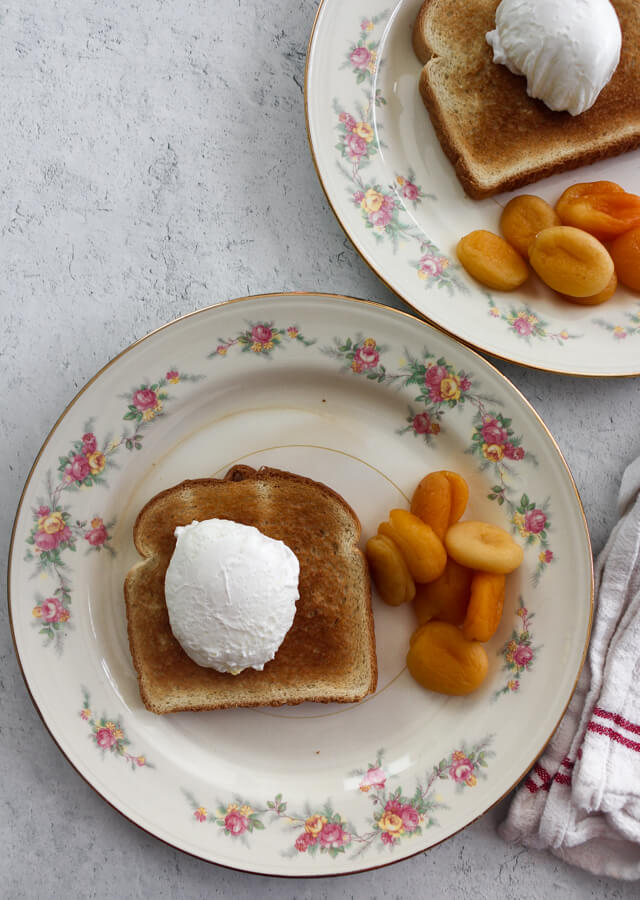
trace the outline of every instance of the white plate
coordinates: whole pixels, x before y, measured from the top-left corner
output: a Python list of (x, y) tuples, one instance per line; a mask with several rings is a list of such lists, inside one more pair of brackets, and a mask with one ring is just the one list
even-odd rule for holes
[[(332, 296), (296, 294), (247, 299), (202, 310), (158, 330), (125, 351), (95, 377), (68, 408), (48, 438), (29, 477), (16, 518), (10, 561), (10, 611), (16, 648), (33, 699), (60, 750), (96, 790), (127, 817), (162, 840), (204, 859), (251, 871), (297, 876), (343, 873), (388, 863), (422, 851), (468, 824), (504, 795), (529, 767), (551, 735), (572, 693), (587, 644), (591, 613), (592, 573), (589, 541), (581, 504), (561, 453), (535, 412), (511, 384), (474, 352), (413, 317), (377, 305)], [(487, 644), (491, 670), (483, 687), (467, 698), (448, 698), (422, 690), (404, 669), (408, 638), (415, 625), (412, 608), (391, 609), (374, 599), (380, 677), (377, 694), (359, 704), (152, 715), (141, 704), (128, 646), (122, 586), (125, 573), (136, 560), (131, 528), (138, 510), (153, 494), (183, 479), (223, 473), (235, 461), (281, 467), (324, 481), (344, 495), (362, 519), (364, 541), (393, 507), (404, 506), (417, 481), (429, 470), (445, 468), (461, 471), (472, 489), (467, 516), (502, 524), (525, 546), (525, 563), (510, 579), (500, 632)]]
[[(461, 236), (478, 227), (498, 232), (501, 209), (516, 192), (473, 202), (464, 193), (436, 137), (418, 91), (418, 78), (421, 67), (411, 48), (411, 28), (421, 1), (353, 0), (323, 0), (309, 44), (305, 97), (310, 145), (320, 180), (337, 218), (364, 259), (383, 280), (412, 307), (434, 323), (468, 343), (504, 359), (553, 372), (580, 375), (630, 375), (640, 373), (640, 296), (620, 287), (612, 300), (597, 308), (581, 307), (559, 300), (533, 276), (519, 292), (488, 292), (466, 274), (456, 260), (455, 247)], [(630, 191), (640, 193), (640, 150), (548, 179), (520, 191), (537, 193), (553, 204), (570, 183), (605, 179), (617, 181)]]

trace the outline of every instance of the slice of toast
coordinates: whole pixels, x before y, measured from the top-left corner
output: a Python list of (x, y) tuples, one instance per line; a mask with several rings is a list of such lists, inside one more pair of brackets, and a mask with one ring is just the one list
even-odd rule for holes
[(512, 74), (504, 65), (493, 63), (492, 50), (484, 36), (495, 27), (495, 11), (500, 0), (425, 0), (413, 27), (413, 49), (423, 65), (418, 87), (441, 145), (467, 194), (476, 199), (534, 182), (547, 176), (629, 151), (640, 145), (640, 4), (635, 0), (612, 0), (622, 29), (621, 60), (611, 80), (590, 109), (574, 118), (567, 112), (555, 112), (526, 94), (526, 78)]
[[(341, 496), (320, 482), (277, 469), (234, 466), (223, 479), (210, 478), (185, 481), (154, 496), (139, 513), (134, 526), (134, 544), (144, 559), (127, 573), (124, 588), (130, 648), (144, 706), (155, 713), (315, 702), (355, 702), (376, 689), (377, 669), (369, 574), (366, 561), (358, 546), (361, 528), (356, 514)], [(175, 546), (174, 527), (212, 518), (222, 518), (257, 527), (264, 534), (288, 544), (300, 561), (299, 594), (294, 621), (275, 656), (261, 671), (246, 669), (236, 676), (199, 666), (186, 655), (171, 631), (164, 593), (165, 574)]]

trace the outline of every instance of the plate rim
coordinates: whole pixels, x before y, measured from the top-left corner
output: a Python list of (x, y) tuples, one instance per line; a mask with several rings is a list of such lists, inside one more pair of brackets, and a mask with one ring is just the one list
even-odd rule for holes
[[(544, 751), (563, 718), (574, 694), (586, 660), (593, 625), (594, 605), (594, 564), (590, 535), (582, 501), (570, 468), (555, 438), (538, 412), (517, 386), (490, 361), (484, 358), (475, 347), (469, 345), (424, 318), (379, 302), (337, 293), (318, 291), (278, 291), (240, 296), (202, 307), (179, 316), (153, 329), (131, 343), (110, 359), (78, 390), (57, 418), (46, 436), (28, 472), (18, 502), (11, 532), (7, 570), (7, 603), (10, 632), (16, 660), (29, 697), (45, 729), (67, 763), (98, 796), (127, 821), (163, 844), (199, 860), (234, 871), (274, 878), (304, 879), (335, 878), (376, 870), (400, 863), (431, 850), (463, 831), (485, 815), (513, 791)], [(291, 297), (308, 298), (312, 300), (323, 298), (374, 307), (392, 315), (418, 322), (421, 327), (434, 330), (461, 345), (502, 380), (515, 394), (541, 426), (559, 457), (577, 501), (589, 553), (590, 573), (589, 613), (584, 645), (573, 685), (558, 719), (544, 743), (511, 786), (472, 819), (428, 847), (416, 850), (403, 856), (368, 866), (341, 871), (317, 873), (273, 872), (247, 868), (216, 860), (184, 848), (159, 835), (134, 819), (108, 798), (69, 757), (57, 739), (35, 698), (23, 664), (14, 627), (11, 587), (12, 566), (17, 527), (24, 501), (39, 462), (58, 428), (80, 398), (100, 376), (125, 355), (157, 334), (187, 319), (235, 304)]]
[[(355, 235), (350, 232), (345, 222), (334, 204), (320, 169), (311, 134), (309, 93), (310, 65), (312, 46), (317, 35), (320, 18), (325, 8), (333, 0), (320, 0), (314, 19), (307, 44), (305, 68), (304, 89), (305, 128), (311, 157), (316, 174), (327, 201), (339, 225), (359, 256), (368, 267), (393, 294), (410, 307), (414, 314), (425, 320), (433, 327), (477, 353), (486, 353), (496, 358), (525, 368), (568, 377), (609, 379), (626, 379), (640, 376), (640, 368), (633, 372), (603, 372), (587, 373), (546, 366), (541, 363), (526, 363), (512, 356), (493, 350), (488, 350), (462, 337), (431, 319), (426, 313), (421, 311), (409, 298), (394, 288), (366, 252), (360, 245)], [(403, 0), (395, 0), (397, 7)]]

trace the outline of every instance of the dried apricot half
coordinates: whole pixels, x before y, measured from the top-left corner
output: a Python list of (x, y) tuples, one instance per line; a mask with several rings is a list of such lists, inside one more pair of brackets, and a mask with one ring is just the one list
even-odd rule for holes
[(487, 230), (475, 230), (464, 236), (458, 243), (456, 250), (459, 261), (470, 275), (484, 285), (492, 289), (508, 291), (515, 289), (522, 285), (529, 275), (528, 266), (519, 253), (503, 238)]
[(433, 621), (421, 626), (412, 636), (407, 658), (407, 666), (411, 675), (425, 688), (449, 695), (466, 695), (477, 689), (484, 680), (488, 671), (488, 657), (482, 643), (467, 641), (458, 627), (449, 623)]

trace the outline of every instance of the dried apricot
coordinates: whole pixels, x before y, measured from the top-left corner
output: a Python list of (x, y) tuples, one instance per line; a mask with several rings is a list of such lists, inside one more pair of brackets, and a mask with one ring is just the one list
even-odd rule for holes
[(529, 257), (532, 267), (546, 284), (558, 292), (576, 297), (586, 297), (596, 294), (605, 288), (609, 282), (614, 270), (613, 260), (602, 243), (586, 232), (574, 227), (562, 225), (548, 228), (538, 233), (529, 248)]
[(603, 241), (609, 240), (640, 224), (640, 197), (625, 191), (617, 184), (609, 182), (593, 182), (573, 185), (562, 194), (556, 206), (556, 210), (563, 224), (583, 229)]
[(451, 487), (451, 507), (449, 525), (458, 521), (464, 513), (468, 501), (469, 493), (468, 484), (462, 476), (455, 472), (447, 470), (442, 470), (442, 474), (448, 479)]
[(640, 291), (640, 226), (621, 235), (612, 242), (610, 249), (619, 281), (627, 287), (635, 291)]
[(475, 572), (472, 578), (469, 603), (462, 628), (462, 633), (467, 640), (488, 641), (493, 635), (497, 629), (501, 619), (504, 603), (506, 576), (502, 574), (496, 574), (484, 572)]
[(505, 239), (526, 259), (529, 245), (538, 233), (545, 228), (561, 224), (560, 218), (552, 206), (539, 196), (524, 194), (512, 198), (504, 208), (500, 221), (500, 227)]
[(448, 553), (454, 560), (464, 566), (476, 570), (501, 574), (507, 574), (519, 566), (523, 558), (523, 548), (514, 541), (510, 534), (498, 526), (480, 521), (465, 521), (456, 523), (449, 528), (445, 538), (445, 545)]
[(604, 289), (596, 294), (586, 297), (573, 297), (566, 294), (562, 295), (563, 299), (579, 305), (588, 306), (595, 306), (603, 303), (612, 297), (616, 290), (618, 284), (618, 280), (615, 270), (610, 281)]
[(455, 626), (445, 622), (434, 622), (421, 626), (412, 636), (407, 658), (407, 664), (410, 674), (425, 688), (449, 695), (466, 695), (477, 689), (484, 680), (488, 671), (488, 656), (482, 644), (466, 640), (460, 630)]
[(368, 540), (366, 547), (366, 556), (370, 567), (372, 578), (383, 601), (389, 605), (396, 606), (413, 599), (416, 591), (415, 584), (402, 555), (397, 547), (391, 539), (377, 534)]
[(459, 261), (470, 275), (489, 288), (508, 291), (513, 290), (522, 285), (529, 275), (528, 266), (517, 251), (500, 236), (485, 230), (475, 230), (464, 236), (458, 243), (456, 250)]
[(446, 564), (447, 555), (442, 542), (430, 526), (407, 510), (395, 509), (389, 513), (390, 521), (381, 523), (378, 528), (378, 533), (389, 538), (396, 544), (403, 556), (409, 570), (415, 581), (423, 583), (434, 580), (441, 575)]
[(466, 507), (469, 492), (467, 484), (463, 477), (453, 471), (441, 470), (429, 474), (422, 479), (414, 492), (411, 502), (411, 512), (416, 515), (432, 527), (442, 540), (447, 528), (461, 517)]
[(419, 624), (423, 624), (432, 619), (436, 619), (460, 626), (464, 621), (469, 601), (473, 571), (461, 565), (449, 557), (442, 575), (434, 581), (417, 586), (413, 603)]
[(424, 477), (418, 485), (411, 500), (411, 512), (433, 528), (438, 536), (442, 541), (450, 522), (452, 494), (450, 481), (442, 472), (433, 472)]

